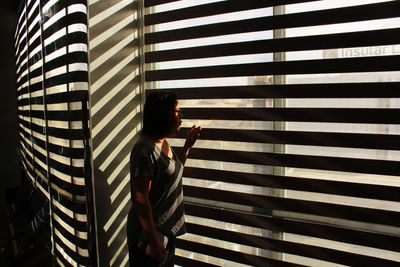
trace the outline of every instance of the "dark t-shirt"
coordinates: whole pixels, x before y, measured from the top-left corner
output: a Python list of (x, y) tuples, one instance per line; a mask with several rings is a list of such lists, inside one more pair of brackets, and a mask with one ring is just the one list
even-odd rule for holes
[[(185, 228), (183, 198), (182, 183), (183, 166), (174, 152), (173, 152), (175, 160), (170, 158), (165, 154), (151, 140), (144, 136), (142, 136), (135, 145), (131, 153), (130, 164), (130, 173), (132, 182), (135, 177), (148, 177), (151, 181), (151, 188), (149, 194), (149, 198), (152, 208), (154, 221), (161, 243), (167, 244), (168, 238), (184, 234), (186, 230)], [(133, 188), (131, 188), (133, 204), (129, 213), (128, 220), (128, 243), (138, 247), (145, 248), (147, 241), (147, 237), (141, 226), (136, 210), (136, 205), (133, 193)]]

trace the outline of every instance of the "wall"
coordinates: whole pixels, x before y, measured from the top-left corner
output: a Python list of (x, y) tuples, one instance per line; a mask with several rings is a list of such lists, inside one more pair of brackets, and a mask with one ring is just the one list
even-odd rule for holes
[[(20, 180), (18, 168), (18, 159), (16, 147), (17, 143), (16, 139), (17, 133), (16, 124), (16, 103), (15, 74), (15, 68), (13, 42), (13, 31), (15, 20), (15, 14), (9, 9), (4, 7), (0, 7), (0, 35), (3, 39), (0, 43), (0, 58), (4, 59), (0, 67), (0, 79), (2, 82), (0, 93), (0, 121), (3, 130), (0, 133), (0, 145), (2, 149), (1, 156), (0, 167), (2, 171), (0, 177), (0, 227), (1, 231), (8, 230), (8, 223), (5, 208), (5, 188), (12, 186), (17, 186)], [(6, 256), (7, 250), (4, 250), (5, 246), (5, 242), (1, 242), (2, 250), (0, 254), (0, 265), (5, 264), (9, 264), (9, 260)]]
[(10, 9), (0, 8), (0, 36), (2, 36), (2, 42), (0, 42), (0, 58), (2, 59), (2, 63), (0, 66), (0, 79), (2, 82), (2, 90), (0, 90), (0, 100), (1, 98), (0, 112), (1, 124), (3, 129), (0, 133), (0, 145), (2, 148), (0, 167), (2, 171), (1, 176), (1, 185), (3, 189), (9, 186), (15, 186), (19, 184), (19, 170), (17, 151), (16, 149), (17, 143), (16, 135), (17, 136), (16, 96), (15, 77), (15, 66), (13, 41), (15, 18), (15, 14)]

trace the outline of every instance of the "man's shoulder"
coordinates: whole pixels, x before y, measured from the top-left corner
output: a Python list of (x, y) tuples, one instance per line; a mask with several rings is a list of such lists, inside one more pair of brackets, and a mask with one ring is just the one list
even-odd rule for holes
[(132, 150), (132, 154), (136, 154), (138, 153), (142, 154), (144, 153), (146, 154), (153, 153), (155, 149), (155, 144), (153, 143), (147, 138), (143, 136), (142, 135), (134, 145)]

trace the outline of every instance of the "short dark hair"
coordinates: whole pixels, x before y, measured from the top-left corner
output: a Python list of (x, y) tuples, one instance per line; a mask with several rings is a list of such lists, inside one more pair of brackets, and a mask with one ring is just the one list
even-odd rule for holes
[(147, 97), (144, 105), (143, 124), (142, 134), (151, 135), (158, 138), (162, 138), (167, 136), (172, 133), (169, 127), (169, 113), (174, 110), (175, 106), (177, 102), (177, 97), (175, 93), (164, 90), (158, 90), (150, 93)]

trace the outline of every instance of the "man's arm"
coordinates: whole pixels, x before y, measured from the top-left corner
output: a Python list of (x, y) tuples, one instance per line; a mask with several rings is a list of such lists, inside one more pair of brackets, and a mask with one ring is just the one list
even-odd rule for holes
[(192, 128), (187, 131), (186, 136), (186, 140), (184, 145), (179, 155), (179, 158), (182, 164), (184, 165), (185, 163), (191, 148), (192, 148), (195, 143), (200, 136), (200, 134), (202, 130), (201, 126), (197, 127), (195, 126), (197, 125), (193, 125)]
[(133, 182), (134, 194), (136, 203), (139, 220), (143, 229), (147, 233), (148, 242), (145, 253), (148, 256), (158, 261), (161, 261), (163, 255), (166, 251), (158, 236), (153, 217), (151, 204), (149, 200), (149, 193), (151, 186), (151, 180), (147, 177), (134, 177)]

